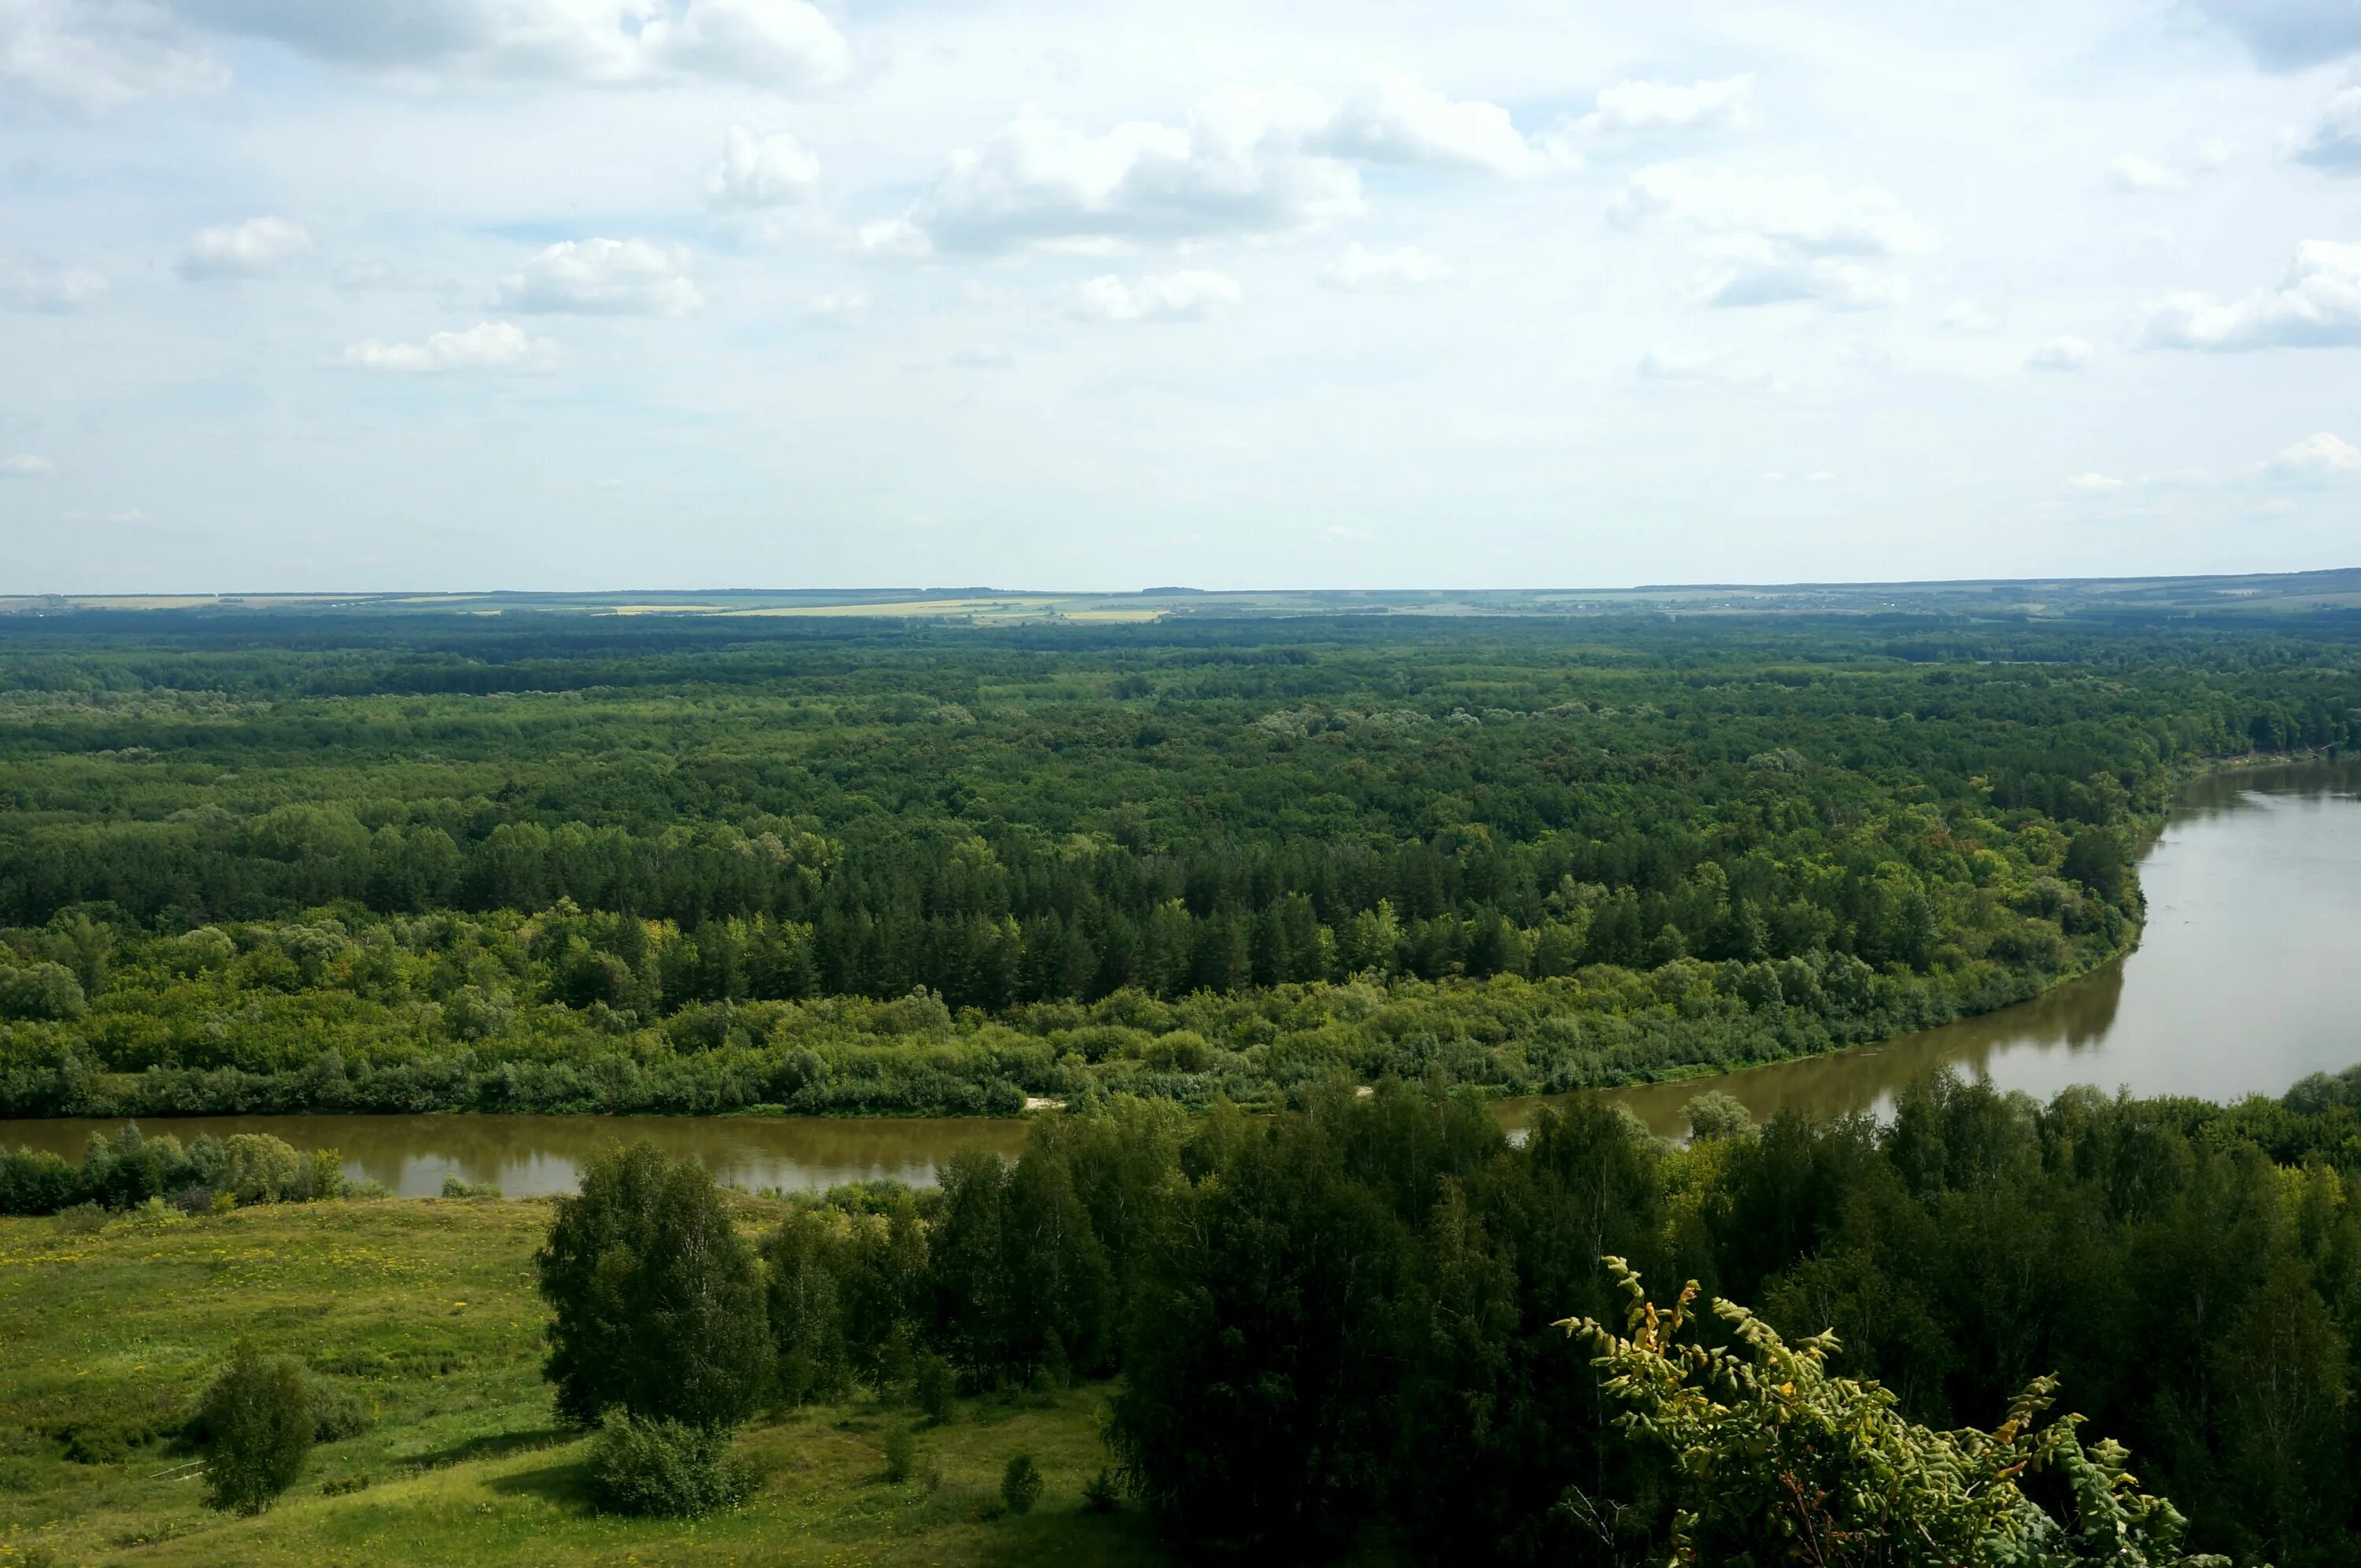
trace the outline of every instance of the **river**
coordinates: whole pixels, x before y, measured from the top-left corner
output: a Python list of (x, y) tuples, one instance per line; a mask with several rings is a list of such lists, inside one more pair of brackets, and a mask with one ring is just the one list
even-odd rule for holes
[[(2043, 1098), (2074, 1083), (2221, 1100), (2280, 1092), (2302, 1075), (2361, 1063), (2361, 758), (2214, 774), (2191, 786), (2140, 865), (2150, 913), (2141, 946), (2129, 957), (2018, 1006), (1893, 1041), (1713, 1078), (1610, 1091), (1662, 1134), (1678, 1133), (1686, 1102), (1708, 1086), (1733, 1093), (1761, 1119), (1791, 1103), (1822, 1115), (1883, 1107), (1915, 1076), (1943, 1064)], [(929, 1183), (936, 1161), (965, 1148), (1012, 1154), (1024, 1141), (1025, 1124), (1015, 1120), (321, 1115), (148, 1119), (150, 1134), (270, 1132), (302, 1148), (336, 1147), (347, 1171), (409, 1197), (436, 1194), (446, 1177), (497, 1184), (511, 1197), (572, 1190), (580, 1160), (604, 1144), (648, 1135), (671, 1151), (698, 1155), (721, 1180), (747, 1189), (811, 1189), (876, 1177)], [(97, 1121), (0, 1121), (0, 1146), (31, 1146), (75, 1157)], [(1528, 1124), (1542, 1101), (1512, 1101), (1499, 1109), (1512, 1130)]]

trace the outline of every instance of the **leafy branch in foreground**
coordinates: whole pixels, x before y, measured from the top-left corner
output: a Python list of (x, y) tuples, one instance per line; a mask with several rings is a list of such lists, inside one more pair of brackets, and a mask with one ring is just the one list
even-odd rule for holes
[(1631, 1300), (1624, 1336), (1588, 1318), (1565, 1318), (1556, 1325), (1589, 1343), (1607, 1393), (1626, 1408), (1617, 1421), (1632, 1437), (1662, 1443), (1675, 1461), (1674, 1565), (1804, 1563), (1833, 1568), (2056, 1568), (2093, 1562), (2139, 1568), (2228, 1568), (2229, 1559), (2180, 1553), (2186, 1522), (2168, 1500), (2142, 1493), (2125, 1467), (2126, 1451), (2110, 1439), (2083, 1449), (2074, 1414), (2038, 1423), (2057, 1389), (2053, 1378), (2037, 1378), (2015, 1399), (1998, 1430), (1937, 1431), (1903, 1418), (1894, 1396), (1878, 1382), (1829, 1376), (1826, 1364), (1839, 1342), (1827, 1331), (1792, 1345), (1744, 1307), (1717, 1299), (1711, 1306), (1736, 1343), (1711, 1347), (1690, 1335), (1698, 1286), (1691, 1280), (1668, 1310), (1649, 1301), (1638, 1273), (1620, 1257), (1604, 1260)]

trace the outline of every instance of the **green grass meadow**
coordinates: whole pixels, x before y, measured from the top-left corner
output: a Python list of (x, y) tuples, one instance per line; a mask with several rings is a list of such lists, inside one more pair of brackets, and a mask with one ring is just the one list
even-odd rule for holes
[[(899, 1485), (885, 1480), (884, 1437), (917, 1412), (866, 1400), (758, 1419), (739, 1440), (764, 1474), (759, 1494), (733, 1513), (693, 1522), (622, 1519), (594, 1513), (583, 1491), (584, 1440), (555, 1425), (539, 1369), (544, 1309), (533, 1288), (532, 1255), (550, 1221), (546, 1201), (478, 1201), (266, 1205), (208, 1217), (117, 1216), (91, 1230), (60, 1219), (0, 1219), (0, 1568), (36, 1564), (1122, 1564), (1166, 1561), (1137, 1511), (1087, 1512), (1081, 1489), (1106, 1461), (1097, 1431), (1104, 1390), (962, 1401), (949, 1420), (917, 1427), (916, 1476)], [(366, 1432), (314, 1450), (303, 1476), (269, 1513), (247, 1520), (207, 1509), (193, 1453), (175, 1440), (180, 1426), (240, 1337), (297, 1357), (351, 1388), (372, 1412)], [(1001, 1516), (996, 1495), (1002, 1468), (1016, 1452), (1031, 1453), (1048, 1483), (1028, 1516)], [(744, 1223), (762, 1223), (765, 1206), (745, 1200)]]

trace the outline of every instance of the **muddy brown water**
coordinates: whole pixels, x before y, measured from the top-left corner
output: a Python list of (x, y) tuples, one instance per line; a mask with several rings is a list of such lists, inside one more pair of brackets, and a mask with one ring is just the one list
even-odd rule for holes
[[(1681, 1131), (1683, 1107), (1706, 1087), (1730, 1091), (1761, 1119), (1789, 1104), (1823, 1115), (1883, 1108), (1912, 1078), (1943, 1064), (2043, 1098), (2073, 1084), (2222, 1100), (2281, 1091), (2302, 1075), (2361, 1063), (2361, 758), (2214, 774), (2188, 792), (2140, 867), (2150, 914), (2141, 946), (2126, 959), (2013, 1008), (1881, 1044), (1705, 1079), (1606, 1091), (1667, 1135)], [(153, 1118), (140, 1124), (150, 1134), (269, 1132), (300, 1147), (340, 1149), (348, 1175), (374, 1179), (403, 1196), (434, 1195), (448, 1176), (523, 1196), (572, 1190), (581, 1161), (605, 1144), (648, 1136), (671, 1152), (697, 1155), (723, 1181), (747, 1189), (811, 1189), (880, 1177), (928, 1184), (937, 1162), (963, 1148), (1013, 1154), (1026, 1136), (1023, 1121), (969, 1119), (582, 1117), (438, 1114)], [(0, 1146), (31, 1146), (77, 1157), (89, 1132), (115, 1122), (0, 1120)], [(1528, 1125), (1542, 1100), (1515, 1100), (1498, 1107), (1511, 1130)]]
[[(724, 1183), (744, 1189), (820, 1190), (841, 1183), (885, 1178), (930, 1186), (938, 1161), (967, 1148), (1014, 1156), (1027, 1131), (1022, 1120), (984, 1118), (699, 1117), (467, 1114), (368, 1115), (320, 1114), (142, 1118), (138, 1124), (148, 1136), (170, 1133), (185, 1142), (199, 1134), (269, 1133), (302, 1149), (338, 1149), (347, 1177), (374, 1179), (402, 1197), (436, 1196), (446, 1178), (495, 1185), (511, 1198), (574, 1191), (582, 1161), (607, 1145), (649, 1138), (671, 1154), (695, 1154)], [(119, 1127), (118, 1120), (0, 1120), (0, 1146), (49, 1148), (76, 1160), (91, 1131)]]

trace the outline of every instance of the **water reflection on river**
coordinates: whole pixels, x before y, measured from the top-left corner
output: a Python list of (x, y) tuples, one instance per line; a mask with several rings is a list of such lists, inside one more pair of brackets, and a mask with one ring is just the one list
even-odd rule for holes
[[(2151, 909), (2143, 944), (2130, 958), (2020, 1006), (1892, 1042), (1705, 1080), (1609, 1091), (1664, 1134), (1680, 1130), (1682, 1107), (1707, 1085), (1732, 1092), (1761, 1118), (1789, 1103), (1823, 1115), (1881, 1107), (1917, 1074), (1944, 1064), (2044, 1098), (2075, 1082), (2222, 1100), (2281, 1091), (2301, 1075), (2361, 1063), (2361, 759), (2218, 775), (2192, 790), (2141, 866)], [(1018, 1120), (325, 1115), (146, 1120), (150, 1134), (270, 1132), (302, 1148), (338, 1147), (349, 1171), (411, 1197), (438, 1192), (445, 1177), (498, 1184), (512, 1197), (572, 1190), (580, 1160), (605, 1143), (648, 1135), (671, 1151), (698, 1155), (721, 1180), (745, 1188), (809, 1189), (882, 1177), (930, 1184), (936, 1162), (964, 1147), (1013, 1154), (1026, 1132)], [(115, 1123), (0, 1120), (0, 1147), (25, 1144), (77, 1157), (90, 1130)], [(1529, 1124), (1538, 1102), (1522, 1100), (1498, 1108), (1511, 1129)]]
[[(449, 1176), (472, 1183), (495, 1183), (510, 1197), (573, 1191), (581, 1161), (607, 1144), (649, 1138), (671, 1153), (696, 1155), (723, 1183), (748, 1189), (819, 1190), (840, 1183), (885, 1178), (930, 1186), (937, 1162), (963, 1148), (1014, 1155), (1024, 1142), (1026, 1124), (1013, 1119), (953, 1118), (704, 1117), (423, 1114), (254, 1116), (141, 1119), (148, 1135), (171, 1134), (185, 1142), (200, 1134), (269, 1133), (304, 1149), (337, 1148), (348, 1178), (373, 1179), (403, 1197), (435, 1196)], [(76, 1160), (91, 1131), (115, 1129), (117, 1121), (0, 1121), (0, 1146), (47, 1147)]]

